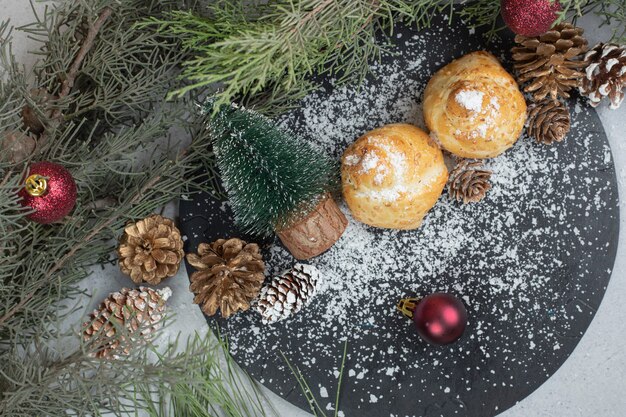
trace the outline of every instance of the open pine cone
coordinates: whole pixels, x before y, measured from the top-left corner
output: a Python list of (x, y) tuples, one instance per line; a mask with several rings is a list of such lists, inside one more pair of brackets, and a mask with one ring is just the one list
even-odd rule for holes
[(250, 302), (258, 295), (264, 280), (265, 267), (259, 246), (253, 243), (249, 244), (240, 239), (234, 238), (228, 240), (220, 239), (210, 244), (199, 244), (198, 253), (187, 255), (187, 260), (197, 271), (192, 274), (190, 278), (191, 282), (190, 289), (195, 294), (194, 303), (201, 305), (202, 312), (210, 316), (215, 315), (219, 307), (222, 317), (226, 318), (239, 311), (244, 311), (250, 309)]
[[(136, 341), (126, 339), (136, 334), (145, 338), (160, 327), (160, 322), (164, 316), (166, 306), (165, 302), (171, 295), (171, 290), (167, 288), (156, 290), (145, 287), (140, 287), (136, 289), (124, 288), (118, 292), (112, 293), (101, 303), (98, 310), (94, 310), (90, 315), (91, 321), (84, 323), (83, 328), (83, 339), (94, 345), (93, 357), (114, 357), (120, 354), (129, 354), (131, 344)], [(122, 335), (117, 334), (120, 329), (125, 329)]]
[(542, 35), (535, 37), (515, 36), (515, 42), (520, 45), (512, 48), (512, 55), (515, 62), (515, 68), (518, 72), (518, 83), (523, 84), (529, 83), (523, 90), (532, 94), (535, 101), (540, 101), (549, 96), (555, 101), (560, 97), (569, 98), (569, 91), (578, 86), (584, 74), (579, 70), (586, 64), (578, 58), (587, 50), (587, 41), (583, 36), (584, 30), (569, 23), (561, 23)]
[(491, 188), (490, 179), (492, 172), (484, 169), (482, 161), (467, 159), (461, 159), (456, 165), (449, 175), (448, 186), (448, 191), (450, 198), (464, 204), (474, 202), (478, 202), (484, 198), (486, 194)]
[(181, 233), (172, 220), (155, 214), (135, 223), (127, 225), (121, 238), (118, 250), (120, 270), (130, 276), (135, 283), (147, 282), (154, 285), (158, 284), (165, 278), (176, 274), (184, 255)]
[(298, 312), (311, 301), (316, 292), (319, 279), (319, 271), (313, 265), (296, 264), (292, 269), (277, 277), (275, 277), (262, 288), (256, 308), (262, 317), (262, 322), (265, 324), (273, 323), (285, 319)]
[(603, 98), (608, 97), (610, 101), (610, 109), (618, 109), (624, 99), (624, 89), (626, 86), (626, 46), (614, 44), (606, 44), (600, 43), (587, 53), (585, 57), (585, 62), (587, 66), (580, 90), (582, 94), (589, 98), (591, 106), (595, 107), (599, 105)]
[(540, 102), (531, 105), (528, 112), (527, 131), (528, 135), (535, 138), (537, 142), (549, 145), (555, 142), (561, 142), (566, 136), (570, 129), (570, 118), (569, 109), (560, 102), (547, 99), (545, 99)]

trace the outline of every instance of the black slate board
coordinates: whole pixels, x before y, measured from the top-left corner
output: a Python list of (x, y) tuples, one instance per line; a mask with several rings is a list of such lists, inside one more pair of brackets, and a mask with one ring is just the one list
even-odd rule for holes
[[(450, 203), (445, 194), (417, 232), (385, 232), (351, 222), (348, 234), (330, 252), (312, 261), (325, 274), (342, 273), (355, 266), (347, 285), (335, 276), (307, 309), (292, 319), (265, 328), (252, 310), (227, 321), (206, 319), (232, 341), (231, 350), (238, 363), (265, 386), (307, 411), (309, 407), (281, 356), (280, 351), (302, 370), (323, 408), (332, 407), (343, 340), (348, 339), (348, 354), (340, 405), (344, 416), (460, 416), (483, 417), (496, 415), (526, 397), (552, 375), (573, 351), (597, 310), (609, 280), (617, 249), (619, 220), (618, 197), (615, 170), (607, 139), (597, 114), (578, 98), (571, 101), (573, 131), (565, 142), (551, 147), (539, 146), (526, 137), (492, 164), (495, 185), (488, 198), (478, 205), (460, 206)], [(459, 22), (450, 27), (443, 20), (427, 31), (420, 33), (401, 27), (393, 37), (395, 54), (385, 56), (363, 88), (333, 88), (331, 81), (283, 120), (283, 124), (338, 158), (347, 145), (364, 132), (385, 123), (407, 121), (421, 125), (419, 104), (413, 107), (430, 76), (441, 66), (473, 50), (486, 49), (506, 61), (512, 38), (487, 45), (480, 33), (472, 33)], [(429, 293), (444, 290), (462, 297), (469, 308), (469, 326), (461, 341), (446, 347), (433, 347), (421, 341), (407, 321), (394, 311), (394, 303), (403, 295)], [(234, 227), (228, 205), (207, 195), (198, 195), (180, 204), (181, 226), (187, 237), (186, 252), (194, 251), (201, 242), (240, 235)], [(358, 278), (368, 267), (380, 274), (380, 279), (368, 281), (362, 298), (354, 301), (349, 318), (329, 315), (341, 292), (366, 282)], [(268, 269), (274, 274), (294, 263), (277, 242), (264, 242)], [(370, 238), (372, 247), (379, 245), (397, 259), (398, 270), (379, 260), (377, 251), (358, 259), (353, 241)], [(334, 122), (333, 131), (325, 132), (329, 120)], [(386, 245), (395, 238), (403, 244)], [(351, 108), (336, 108), (348, 102)]]

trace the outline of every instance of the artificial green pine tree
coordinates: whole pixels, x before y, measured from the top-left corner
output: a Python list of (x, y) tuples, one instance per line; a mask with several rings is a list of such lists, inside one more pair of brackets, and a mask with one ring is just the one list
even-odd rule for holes
[[(227, 192), (238, 225), (243, 231), (262, 236), (270, 236), (275, 230), (287, 248), (299, 259), (306, 259), (315, 256), (329, 248), (341, 236), (347, 224), (345, 217), (337, 207), (329, 193), (335, 182), (335, 167), (331, 160), (323, 153), (306, 142), (295, 137), (291, 133), (277, 127), (267, 118), (252, 111), (233, 105), (221, 107), (212, 118), (209, 127), (212, 135), (215, 154), (223, 185)], [(212, 102), (207, 107), (212, 108)]]

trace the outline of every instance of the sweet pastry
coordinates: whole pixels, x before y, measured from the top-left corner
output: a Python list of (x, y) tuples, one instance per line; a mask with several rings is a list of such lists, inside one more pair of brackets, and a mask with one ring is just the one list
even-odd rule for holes
[(370, 131), (361, 137), (346, 150), (342, 158), (341, 170), (343, 195), (355, 219), (375, 227), (398, 229), (413, 229), (419, 227), (425, 215), (437, 201), (447, 181), (448, 173), (441, 150), (425, 132), (414, 126), (407, 124), (392, 124)]
[(433, 138), (446, 150), (458, 156), (466, 158), (488, 158), (497, 156), (512, 146), (520, 136), (526, 120), (526, 105), (525, 100), (514, 79), (500, 64), (494, 56), (484, 51), (471, 53), (454, 61), (437, 72), (428, 83), (424, 95), (424, 118)]

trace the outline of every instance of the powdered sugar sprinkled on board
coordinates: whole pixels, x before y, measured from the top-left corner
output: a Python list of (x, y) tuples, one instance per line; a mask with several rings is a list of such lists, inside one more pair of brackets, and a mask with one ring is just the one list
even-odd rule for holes
[[(539, 146), (526, 137), (498, 159), (487, 161), (494, 186), (483, 203), (460, 206), (443, 196), (418, 230), (402, 232), (370, 228), (353, 220), (345, 206), (341, 207), (351, 220), (344, 237), (326, 253), (310, 261), (322, 272), (316, 299), (297, 316), (272, 326), (262, 326), (257, 315), (250, 313), (234, 316), (226, 325), (232, 353), (262, 382), (285, 395), (295, 384), (277, 352), (283, 352), (298, 364), (303, 374), (329, 388), (336, 379), (341, 340), (350, 342), (344, 384), (356, 408), (375, 416), (410, 414), (438, 403), (462, 412), (478, 398), (507, 398), (532, 391), (539, 380), (545, 380), (571, 349), (571, 340), (581, 336), (580, 322), (588, 323), (597, 303), (597, 279), (606, 280), (611, 269), (598, 270), (598, 260), (609, 257), (614, 248), (606, 239), (617, 215), (611, 154), (588, 107), (577, 103), (572, 116), (572, 131), (566, 142), (552, 147)], [(302, 108), (284, 119), (282, 123), (338, 159), (349, 144), (365, 132), (387, 123), (408, 122), (423, 128), (421, 98), (428, 76), (447, 62), (442, 62), (412, 78), (405, 71), (416, 71), (427, 60), (423, 52), (434, 37), (403, 37), (402, 57), (373, 66), (374, 75), (359, 88), (344, 86), (310, 95), (303, 101)], [(437, 291), (456, 293), (467, 304), (470, 321), (465, 336), (456, 344), (436, 349), (420, 341), (409, 322), (394, 309), (399, 298), (414, 294), (423, 295)], [(280, 245), (271, 246), (267, 263), (272, 275), (292, 266), (295, 261)], [(487, 105), (496, 111), (505, 103), (491, 102)]]

